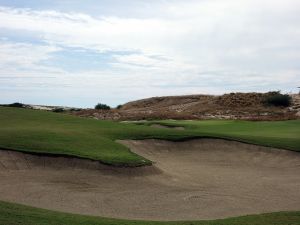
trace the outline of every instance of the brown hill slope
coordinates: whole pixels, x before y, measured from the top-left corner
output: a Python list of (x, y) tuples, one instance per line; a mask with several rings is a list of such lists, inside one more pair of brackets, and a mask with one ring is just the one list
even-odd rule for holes
[(265, 99), (273, 93), (269, 92), (267, 93), (232, 93), (219, 96), (209, 95), (195, 95), (177, 96), (155, 97), (129, 102), (123, 105), (120, 109), (106, 110), (86, 110), (73, 113), (80, 116), (86, 116), (101, 119), (126, 120), (157, 119), (208, 119), (212, 118), (235, 119), (264, 120), (294, 119), (299, 116), (300, 106), (300, 95), (292, 95), (293, 99), (292, 107), (281, 107), (269, 106), (265, 104)]

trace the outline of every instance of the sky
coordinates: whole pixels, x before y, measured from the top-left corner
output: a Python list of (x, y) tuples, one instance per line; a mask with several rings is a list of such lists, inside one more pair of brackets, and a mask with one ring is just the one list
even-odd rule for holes
[(200, 94), (220, 94), (232, 92), (265, 92), (273, 90), (280, 90), (284, 93), (297, 92), (297, 88), (300, 84), (300, 0), (139, 0), (0, 0), (0, 103), (21, 102), (31, 104), (58, 105), (80, 107), (92, 107), (99, 102), (112, 106), (147, 97), (173, 95)]

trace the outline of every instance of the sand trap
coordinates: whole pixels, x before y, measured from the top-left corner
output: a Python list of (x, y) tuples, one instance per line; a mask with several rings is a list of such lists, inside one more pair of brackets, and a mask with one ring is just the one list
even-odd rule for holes
[(158, 124), (152, 124), (150, 127), (158, 128), (169, 129), (181, 130), (185, 130), (185, 128), (184, 127), (176, 126), (169, 126)]
[(201, 139), (182, 142), (173, 142), (153, 140), (133, 141), (119, 141), (131, 148), (135, 152), (155, 162), (154, 166), (150, 167), (128, 169), (113, 168), (102, 165), (95, 161), (60, 157), (43, 157), (10, 151), (0, 150), (0, 200), (16, 202), (39, 207), (68, 212), (118, 218), (154, 220), (188, 220), (211, 219), (275, 211), (300, 210), (300, 154), (296, 152), (267, 148), (230, 141), (207, 139)]

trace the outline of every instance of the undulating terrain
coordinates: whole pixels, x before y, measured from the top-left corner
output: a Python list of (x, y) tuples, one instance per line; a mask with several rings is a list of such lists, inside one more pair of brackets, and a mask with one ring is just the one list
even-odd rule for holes
[[(0, 200), (5, 202), (0, 202), (0, 224), (107, 224), (261, 224), (299, 224), (300, 197), (299, 193), (300, 185), (299, 173), (300, 167), (300, 120), (272, 121), (211, 120), (199, 121), (185, 120), (170, 120), (119, 122), (89, 119), (65, 114), (28, 109), (0, 107)], [(146, 221), (195, 221), (197, 222), (146, 222)], [(15, 204), (19, 203), (52, 211), (43, 210)], [(73, 213), (101, 217), (91, 217), (63, 213)], [(272, 213), (244, 217), (239, 216), (262, 213)], [(105, 218), (116, 218), (121, 220), (109, 219)], [(284, 213), (272, 212), (289, 211)], [(125, 219), (140, 221), (129, 221)]]
[[(14, 108), (0, 107), (0, 118), (1, 122), (0, 133), (0, 147), (4, 149), (15, 150), (37, 153), (73, 156), (98, 160), (106, 164), (124, 166), (150, 165), (150, 161), (138, 155), (131, 152), (129, 148), (116, 142), (116, 140), (123, 139), (160, 139), (177, 141), (201, 137), (207, 137), (220, 138), (240, 141), (255, 144), (298, 151), (300, 150), (300, 120), (295, 120), (264, 122), (257, 122), (234, 120), (179, 121), (174, 121), (170, 120), (133, 123), (123, 122), (115, 122), (103, 120), (86, 119), (63, 114), (34, 110)], [(154, 124), (160, 124), (185, 128), (184, 130), (170, 129), (163, 129), (150, 126)]]
[(176, 96), (156, 97), (129, 102), (116, 109), (110, 110), (84, 110), (72, 112), (72, 114), (87, 117), (99, 119), (120, 120), (132, 120), (155, 119), (233, 119), (256, 120), (283, 120), (300, 118), (300, 95), (296, 94), (291, 94), (291, 106), (287, 107), (278, 107), (265, 104), (265, 99), (275, 92), (269, 92), (267, 93), (232, 93), (219, 96), (211, 95), (196, 95)]
[(296, 152), (267, 148), (231, 141), (208, 139), (193, 140), (176, 143), (169, 141), (153, 140), (119, 141), (136, 153), (154, 162), (153, 166), (133, 168), (113, 168), (87, 160), (58, 157), (44, 157), (10, 151), (0, 151), (0, 175), (2, 184), (0, 188), (0, 199), (38, 207), (75, 213), (125, 219), (160, 220), (190, 220), (217, 219), (243, 215), (282, 211), (294, 211), (300, 209), (300, 179), (298, 175), (300, 171), (300, 154)]

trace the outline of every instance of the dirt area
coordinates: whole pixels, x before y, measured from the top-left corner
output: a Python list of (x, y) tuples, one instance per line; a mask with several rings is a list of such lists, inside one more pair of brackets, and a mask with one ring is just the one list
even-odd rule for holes
[(218, 96), (212, 95), (197, 95), (175, 96), (156, 97), (129, 102), (123, 105), (120, 109), (104, 110), (96, 110), (92, 109), (70, 112), (74, 115), (98, 119), (117, 120), (122, 121), (126, 120), (163, 119), (232, 119), (255, 120), (283, 120), (300, 118), (300, 94), (291, 94), (292, 102), (291, 107), (280, 107), (270, 106), (265, 104), (265, 99), (269, 96), (271, 92), (268, 93), (231, 93)]
[(0, 150), (0, 200), (22, 203), (38, 207), (68, 212), (118, 218), (153, 220), (189, 220), (212, 219), (267, 212), (293, 210), (300, 210), (300, 153), (289, 151), (251, 145), (230, 141), (210, 139), (199, 139), (182, 142), (174, 142), (158, 140), (128, 141), (118, 141), (131, 148), (135, 152), (153, 161), (155, 166), (136, 168), (114, 168), (89, 160), (58, 157), (43, 157), (11, 151)]

